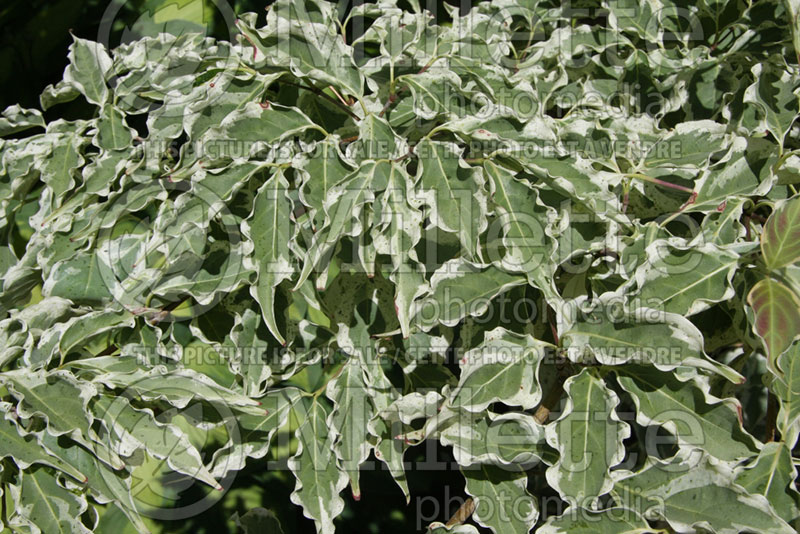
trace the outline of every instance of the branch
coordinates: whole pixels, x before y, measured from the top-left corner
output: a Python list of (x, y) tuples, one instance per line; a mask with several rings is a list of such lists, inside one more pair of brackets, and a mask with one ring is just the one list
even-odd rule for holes
[(468, 498), (448, 521), (445, 526), (449, 528), (462, 524), (471, 516), (475, 508), (474, 502), (472, 498)]
[(301, 84), (293, 82), (281, 82), (287, 85), (292, 85), (304, 89), (308, 90), (332, 103), (344, 111), (354, 119), (354, 120), (359, 121), (360, 119), (350, 108), (346, 106), (341, 102), (334, 98), (329, 96), (319, 89), (312, 86), (308, 86)]
[(563, 386), (563, 380), (559, 377), (558, 381), (553, 386), (544, 398), (534, 414), (534, 417), (538, 423), (544, 425), (547, 421), (550, 413), (556, 406), (560, 400), (564, 391)]

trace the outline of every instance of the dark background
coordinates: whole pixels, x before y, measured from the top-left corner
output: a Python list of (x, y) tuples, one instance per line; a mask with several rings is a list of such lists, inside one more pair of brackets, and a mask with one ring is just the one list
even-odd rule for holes
[[(165, 19), (172, 25), (185, 21), (188, 28), (199, 23), (199, 29), (217, 38), (229, 40), (237, 31), (228, 28), (224, 17), (215, 2), (230, 8), (231, 13), (257, 12), (263, 23), (265, 19), (265, 8), (275, 0), (1, 0), (0, 5), (0, 37), (0, 110), (17, 103), (25, 107), (38, 107), (39, 95), (46, 86), (61, 80), (67, 61), (68, 48), (72, 40), (70, 33), (82, 38), (98, 41), (104, 16), (112, 20), (110, 42), (113, 46), (152, 30), (153, 26), (148, 24), (151, 18), (156, 18), (155, 25), (163, 27)], [(420, 0), (420, 4), (441, 15), (445, 14), (442, 0)], [(449, 4), (460, 6), (462, 12), (468, 11), (475, 2), (471, 0), (447, 0)], [(342, 0), (339, 4), (344, 11), (354, 4), (361, 4), (363, 0)]]
[[(67, 64), (67, 52), (72, 39), (69, 32), (84, 39), (97, 40), (104, 14), (112, 16), (111, 44), (119, 44), (124, 35), (128, 37), (135, 35), (136, 22), (160, 14), (163, 18), (185, 19), (195, 24), (205, 19), (211, 34), (225, 39), (229, 34), (222, 16), (211, 0), (3, 0), (0, 10), (0, 33), (2, 40), (0, 55), (0, 104), (3, 108), (16, 103), (26, 107), (38, 107), (38, 95), (49, 84), (59, 81)], [(235, 13), (251, 11), (263, 13), (265, 8), (273, 0), (226, 0)]]

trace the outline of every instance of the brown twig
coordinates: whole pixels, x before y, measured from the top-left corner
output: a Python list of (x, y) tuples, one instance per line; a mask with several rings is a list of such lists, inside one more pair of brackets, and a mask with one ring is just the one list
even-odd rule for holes
[(555, 407), (560, 400), (564, 392), (563, 385), (563, 381), (560, 376), (558, 380), (553, 386), (544, 398), (534, 414), (534, 417), (539, 424), (546, 424), (550, 413)]
[(746, 240), (749, 241), (752, 239), (750, 223), (751, 217), (748, 213), (743, 216), (743, 221), (746, 233)]
[(687, 207), (695, 202), (698, 195), (697, 191), (692, 191), (689, 199), (680, 207), (679, 211), (684, 211)]
[(472, 498), (468, 498), (448, 521), (445, 526), (449, 528), (460, 525), (469, 519), (475, 508), (475, 504)]
[(768, 393), (767, 406), (765, 436), (764, 441), (767, 442), (771, 442), (775, 440), (776, 434), (776, 422), (778, 407), (778, 403), (776, 398), (772, 393)]
[(343, 105), (347, 106), (351, 105), (346, 101), (345, 101), (341, 94), (337, 91), (333, 85), (329, 85), (328, 88), (330, 89)]
[(559, 338), (557, 329), (556, 325), (554, 321), (554, 312), (551, 307), (547, 306), (547, 318), (554, 340), (554, 345), (559, 345)]
[[(397, 99), (397, 94), (393, 93), (391, 93), (386, 103), (383, 108), (379, 114), (379, 117), (382, 117), (388, 109), (392, 103), (394, 103)], [(403, 89), (402, 87), (401, 90)]]

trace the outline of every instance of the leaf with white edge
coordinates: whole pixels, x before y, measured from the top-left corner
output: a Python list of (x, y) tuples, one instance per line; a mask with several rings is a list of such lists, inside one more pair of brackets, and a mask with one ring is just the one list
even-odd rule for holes
[(730, 299), (736, 293), (731, 285), (731, 280), (738, 267), (739, 255), (712, 245), (685, 247), (675, 247), (659, 239), (646, 248), (647, 261), (638, 267), (634, 275), (637, 288), (632, 297), (634, 301), (638, 300), (647, 306), (684, 316), (693, 315), (708, 308), (714, 303)]
[(621, 365), (630, 362), (647, 363), (664, 370), (672, 370), (680, 366), (689, 366), (707, 370), (717, 373), (734, 383), (741, 383), (742, 376), (729, 367), (708, 358), (703, 349), (703, 335), (692, 323), (682, 316), (644, 307), (631, 311), (624, 310), (619, 296), (608, 294), (599, 297), (594, 304), (578, 309), (576, 318), (560, 336), (563, 349), (567, 349), (567, 355), (573, 361), (583, 362), (592, 357), (603, 365)]
[(791, 344), (800, 333), (800, 300), (787, 286), (766, 277), (752, 287), (747, 297), (748, 304), (752, 307), (755, 314), (753, 329), (763, 341), (766, 349), (770, 366), (778, 375), (780, 370), (777, 366), (778, 358)]
[(500, 327), (485, 334), (485, 338), (482, 344), (466, 353), (460, 362), (461, 370), (459, 383), (453, 392), (449, 403), (456, 408), (462, 408), (472, 412), (483, 412), (490, 404), (499, 401), (509, 406), (519, 406), (523, 409), (531, 409), (540, 402), (542, 394), (538, 379), (539, 366), (550, 346), (529, 336), (519, 336)]
[(725, 204), (735, 200), (738, 196), (750, 196), (766, 194), (772, 186), (774, 181), (773, 167), (777, 163), (779, 156), (774, 150), (774, 144), (763, 139), (738, 137), (733, 140), (731, 147), (731, 158), (721, 167), (713, 167), (699, 177), (696, 182), (697, 199), (687, 207), (687, 211), (720, 211)]
[(800, 197), (796, 197), (778, 205), (765, 223), (761, 241), (761, 246), (765, 262), (769, 269), (776, 269), (797, 262), (800, 258)]
[(735, 243), (746, 236), (746, 231), (740, 221), (745, 207), (749, 200), (742, 198), (734, 198), (725, 201), (712, 212), (708, 214), (702, 224), (701, 228), (702, 232), (696, 238), (698, 241), (703, 240), (708, 243), (720, 246), (726, 245), (730, 243)]
[(231, 518), (239, 529), (241, 529), (242, 534), (285, 534), (278, 518), (272, 511), (260, 507), (248, 510), (246, 513), (240, 516), (236, 512)]
[(266, 415), (236, 414), (236, 420), (229, 423), (238, 427), (238, 439), (235, 433), (231, 432), (231, 438), (226, 445), (215, 453), (210, 471), (215, 478), (223, 478), (231, 471), (237, 471), (245, 467), (247, 458), (263, 458), (269, 452), (272, 439), (276, 432), (288, 422), (292, 408), (301, 398), (301, 390), (287, 387), (270, 391), (259, 400), (266, 411)]
[(388, 122), (384, 119), (373, 114), (372, 113), (359, 122), (359, 138), (347, 147), (347, 155), (352, 159), (357, 161), (370, 160), (389, 160), (397, 158), (403, 154), (404, 142), (397, 136)]
[(726, 148), (729, 143), (725, 125), (709, 120), (689, 121), (678, 124), (675, 129), (657, 140), (646, 152), (643, 163), (645, 167), (675, 167), (679, 168), (694, 167), (703, 167), (714, 154)]
[(429, 120), (441, 116), (446, 119), (455, 119), (464, 114), (464, 101), (459, 98), (453, 98), (453, 94), (460, 94), (461, 81), (454, 71), (446, 70), (442, 72), (427, 72), (399, 77), (396, 81), (409, 89), (413, 98), (413, 111), (418, 116)]
[(75, 379), (71, 374), (61, 371), (46, 374), (42, 372), (32, 373), (21, 371), (5, 372), (0, 378), (19, 401), (17, 412), (21, 417), (30, 418), (37, 415), (45, 418), (47, 423), (46, 431), (50, 434), (56, 436), (67, 434), (71, 438), (94, 451), (104, 461), (116, 469), (122, 468), (123, 463), (115, 453), (95, 441), (95, 434), (91, 427), (92, 420), (87, 409), (88, 401), (98, 393), (93, 384)]
[(791, 453), (784, 442), (770, 442), (765, 444), (758, 456), (751, 465), (737, 467), (735, 482), (741, 486), (751, 494), (764, 495), (777, 513), (789, 524), (800, 516), (800, 493), (795, 487), (796, 473), (792, 459)]
[(171, 469), (201, 481), (218, 490), (222, 488), (205, 466), (199, 452), (184, 433), (175, 425), (158, 421), (150, 409), (138, 410), (131, 405), (127, 398), (122, 396), (114, 398), (101, 395), (95, 402), (95, 412), (104, 422), (109, 433), (109, 441), (108, 446), (122, 456), (128, 457), (138, 450), (145, 450), (152, 456), (158, 459), (165, 460)]
[(132, 313), (126, 310), (118, 311), (112, 310), (93, 312), (70, 320), (59, 341), (58, 347), (61, 355), (65, 356), (82, 343), (84, 343), (93, 336), (115, 329), (134, 326), (135, 319)]
[(447, 261), (433, 273), (431, 279), (431, 295), (416, 302), (416, 314), (414, 320), (426, 329), (438, 322), (448, 326), (453, 326), (467, 316), (479, 316), (487, 310), (493, 298), (513, 287), (528, 283), (525, 277), (508, 273), (492, 265), (480, 265), (460, 258)]
[(237, 161), (221, 169), (199, 171), (192, 176), (192, 190), (198, 197), (203, 199), (213, 209), (217, 209), (231, 200), (232, 196), (244, 187), (253, 176), (265, 170), (265, 164), (261, 162), (245, 161), (239, 162)]
[(496, 534), (506, 533), (523, 534), (529, 533), (537, 521), (539, 514), (536, 500), (526, 489), (528, 478), (524, 471), (518, 471), (486, 465), (482, 465), (472, 468), (462, 468), (461, 472), (466, 478), (465, 492), (474, 498), (475, 509), (472, 515), (476, 522), (490, 529)]
[(64, 73), (64, 79), (78, 89), (90, 103), (103, 107), (108, 99), (109, 89), (106, 83), (106, 78), (112, 66), (112, 61), (108, 53), (102, 44), (74, 37), (69, 54), (70, 63)]
[(245, 227), (244, 232), (253, 242), (253, 255), (258, 267), (258, 284), (251, 287), (250, 293), (259, 303), (266, 323), (271, 332), (280, 343), (285, 345), (286, 341), (278, 328), (275, 313), (275, 289), (282, 281), (291, 277), (294, 271), (289, 252), (289, 242), (291, 237), (288, 225), (282, 223), (290, 218), (292, 210), (291, 203), (287, 195), (289, 185), (282, 171), (278, 170), (259, 190), (254, 201), (253, 212)]
[(43, 331), (53, 326), (53, 324), (61, 322), (69, 318), (74, 314), (71, 301), (57, 297), (52, 297), (43, 299), (37, 303), (23, 309), (16, 315), (16, 319), (25, 322), (29, 329)]
[(365, 381), (361, 362), (356, 358), (349, 358), (337, 377), (328, 382), (325, 395), (332, 401), (334, 407), (329, 420), (329, 427), (333, 434), (338, 436), (334, 449), (343, 471), (348, 474), (354, 499), (360, 501), (359, 468), (369, 455), (371, 448), (368, 438), (367, 425), (375, 413)]
[(377, 442), (374, 446), (376, 458), (383, 462), (394, 480), (405, 496), (406, 504), (410, 503), (411, 496), (405, 469), (404, 454), (408, 445), (395, 437), (399, 434), (397, 426), (394, 421), (389, 421), (377, 416), (369, 422), (368, 427), (370, 434), (376, 438)]
[(796, 0), (785, 0), (784, 2), (787, 12), (787, 18), (790, 22), (793, 43), (796, 56), (800, 62), (800, 3)]
[[(289, 466), (297, 480), (294, 492), (290, 495), (292, 502), (303, 507), (304, 515), (314, 520), (318, 534), (332, 534), (335, 530), (333, 520), (344, 510), (344, 500), (338, 495), (348, 483), (348, 477), (339, 467), (333, 451), (333, 443), (328, 431), (327, 419), (329, 415), (328, 410), (319, 399), (296, 403), (293, 410), (301, 410), (299, 414), (300, 424), (295, 433), (298, 440), (298, 451), (289, 461)], [(319, 438), (326, 435), (325, 439)]]
[(698, 526), (717, 534), (736, 534), (746, 531), (768, 534), (790, 534), (795, 530), (778, 517), (764, 496), (748, 494), (741, 486), (735, 484), (732, 470), (724, 464), (716, 465), (705, 456), (698, 457), (694, 452), (690, 457), (682, 456), (662, 461), (650, 458), (644, 468), (637, 472), (618, 471), (613, 491), (614, 499), (623, 507), (641, 510), (646, 519), (666, 521), (676, 531), (692, 531)]
[(454, 412), (448, 408), (442, 410), (443, 417), (431, 417), (428, 422), (435, 422), (437, 418), (442, 420), (434, 431), (429, 431), (427, 435), (438, 438), (444, 446), (452, 446), (454, 457), (459, 465), (466, 466), (481, 464), (501, 466), (520, 465), (527, 468), (535, 466), (540, 462), (552, 463), (554, 456), (545, 441), (545, 427), (538, 423), (532, 416), (522, 413), (508, 413), (500, 415), (489, 413), (488, 417), (467, 412)]
[(744, 102), (751, 103), (759, 108), (765, 114), (768, 128), (782, 146), (785, 142), (785, 138), (794, 121), (800, 112), (800, 99), (795, 91), (799, 82), (797, 74), (794, 74), (783, 65), (772, 62), (762, 62), (754, 64), (751, 71), (755, 81), (746, 90), (744, 94)]
[[(417, 0), (347, 6), (321, 0), (274, 0), (265, 14), (240, 13), (217, 28), (210, 0), (146, 1), (144, 14), (117, 48), (74, 38), (63, 77), (43, 90), (39, 110), (10, 105), (0, 117), (0, 370), (4, 498), (35, 472), (54, 475), (52, 503), (69, 494), (86, 502), (78, 531), (141, 533), (173, 528), (136, 512), (144, 484), (181, 504), (191, 495), (161, 476), (177, 477), (214, 496), (210, 485), (233, 483), (225, 501), (180, 526), (186, 531), (224, 522), (232, 529), (277, 529), (260, 504), (279, 512), (281, 490), (267, 499), (247, 481), (294, 484), (266, 464), (289, 462), (298, 479), (292, 498), (324, 533), (353, 527), (353, 517), (386, 529), (413, 530), (413, 518), (387, 505), (365, 508), (339, 495), (348, 484), (367, 501), (392, 477), (409, 503), (420, 491), (419, 445), (445, 447), (466, 474), (474, 502), (431, 531), (477, 534), (476, 523), (501, 532), (781, 532), (796, 513), (792, 451), (800, 436), (800, 340), (800, 237), (795, 226), (800, 168), (798, 148), (800, 0), (723, 3), (710, 0), (691, 7), (696, 36), (673, 6), (611, 0), (599, 3), (609, 17), (579, 16), (551, 4), (507, 0), (429, 11)], [(509, 516), (505, 493), (542, 502), (543, 520)], [(22, 519), (18, 500), (8, 499), (2, 526), (27, 534), (50, 533)], [(121, 398), (128, 426), (109, 424), (98, 415), (100, 404)], [(605, 459), (584, 482), (565, 469), (582, 455)], [(663, 487), (645, 484), (655, 463), (674, 475)], [(559, 510), (544, 505), (551, 496), (578, 505)], [(384, 473), (363, 473), (372, 452)], [(229, 42), (215, 38), (231, 24), (239, 31)], [(107, 443), (131, 453), (124, 462)], [(600, 443), (600, 426), (616, 439)], [(196, 471), (204, 484), (181, 473)]]
[[(232, 80), (234, 73), (222, 72), (217, 78), (212, 86), (203, 89), (204, 94), (202, 98), (192, 101), (182, 113), (178, 114), (178, 125), (182, 125), (189, 136), (195, 139), (211, 128), (217, 125), (228, 115), (244, 106), (249, 102), (258, 101), (266, 90), (276, 81), (284, 75), (280, 72), (266, 74), (254, 73), (248, 77), (238, 76)], [(166, 135), (171, 133), (172, 122), (175, 118), (172, 110), (166, 109), (164, 115), (151, 114), (152, 125), (150, 129), (159, 129)]]
[(438, 522), (434, 522), (429, 525), (426, 531), (426, 534), (479, 534), (479, 531), (472, 525), (459, 525), (451, 527), (447, 527), (445, 524)]
[(26, 109), (16, 105), (7, 107), (0, 118), (0, 136), (5, 136), (37, 127), (45, 128), (46, 124), (41, 112), (35, 109)]
[(45, 111), (55, 105), (72, 101), (79, 97), (81, 93), (76, 86), (62, 79), (54, 85), (50, 84), (44, 89), (39, 98), (42, 109)]
[(478, 236), (487, 227), (486, 216), (486, 198), (480, 173), (462, 162), (461, 151), (456, 144), (423, 139), (413, 149), (420, 161), (417, 178), (419, 186), (418, 199), (428, 205), (431, 221), (441, 230), (457, 234), (462, 245), (472, 260), (480, 259)]
[(137, 510), (135, 499), (131, 486), (131, 477), (121, 476), (124, 471), (111, 471), (109, 467), (99, 461), (91, 451), (75, 443), (68, 443), (68, 440), (43, 433), (41, 437), (41, 445), (50, 453), (60, 458), (63, 462), (85, 473), (88, 480), (84, 482), (93, 493), (93, 498), (99, 502), (115, 502), (132, 524), (138, 528), (141, 533), (150, 531), (144, 524), (143, 520)]
[(734, 461), (752, 456), (757, 450), (757, 441), (743, 430), (740, 418), (741, 406), (737, 400), (716, 398), (708, 392), (708, 386), (694, 380), (682, 382), (673, 375), (650, 367), (629, 365), (615, 369), (620, 384), (632, 397), (636, 406), (636, 421), (643, 426), (655, 425), (662, 426), (676, 437), (679, 446), (690, 450), (700, 448), (710, 455), (725, 461)]
[(591, 161), (581, 158), (570, 157), (561, 158), (549, 158), (543, 157), (522, 161), (534, 176), (540, 176), (550, 187), (572, 199), (578, 204), (585, 207), (596, 219), (615, 221), (624, 224), (629, 223), (622, 212), (620, 202), (610, 190), (620, 179), (611, 173), (595, 170), (591, 165)]
[(229, 360), (231, 369), (243, 378), (243, 388), (246, 395), (253, 398), (260, 397), (266, 392), (270, 384), (275, 380), (272, 376), (272, 366), (277, 358), (279, 349), (275, 343), (270, 343), (272, 335), (266, 329), (262, 328), (265, 324), (260, 313), (251, 309), (246, 309), (243, 314), (236, 317), (233, 328), (223, 344), (217, 351), (223, 354), (231, 354)]
[(187, 368), (171, 370), (167, 372), (162, 368), (156, 368), (150, 371), (140, 368), (131, 373), (107, 373), (97, 376), (94, 381), (112, 388), (128, 388), (138, 396), (148, 401), (165, 400), (178, 409), (184, 408), (197, 396), (208, 402), (216, 402), (230, 407), (238, 411), (264, 416), (264, 410), (259, 407), (259, 402), (218, 384), (207, 376)]
[(300, 169), (305, 176), (302, 186), (299, 191), (300, 200), (313, 211), (314, 225), (315, 230), (323, 225), (325, 220), (324, 204), (330, 190), (335, 186), (341, 183), (352, 171), (343, 161), (339, 147), (340, 139), (335, 136), (330, 136), (312, 146), (308, 159)]
[(554, 241), (549, 235), (548, 220), (555, 218), (555, 210), (546, 206), (539, 198), (538, 191), (527, 184), (515, 178), (515, 173), (488, 160), (483, 166), (490, 186), (490, 206), (497, 211), (498, 221), (490, 227), (490, 239), (492, 233), (499, 231), (502, 235), (502, 244), (505, 248), (505, 255), (501, 258), (492, 258), (493, 261), (499, 259), (502, 266), (509, 271), (526, 273), (530, 283), (541, 290), (549, 301), (555, 304), (560, 300), (555, 284), (555, 274), (556, 266), (551, 259), (555, 253)]
[(621, 462), (625, 453), (623, 442), (630, 434), (630, 427), (620, 419), (615, 410), (620, 401), (617, 396), (591, 369), (584, 369), (581, 373), (568, 379), (563, 386), (568, 396), (567, 404), (558, 420), (546, 427), (547, 442), (559, 451), (559, 461), (546, 471), (547, 482), (558, 491), (562, 498), (574, 504), (593, 509), (598, 498), (608, 492), (613, 484), (609, 469)]
[[(338, 32), (328, 19), (325, 24), (318, 20), (312, 22), (311, 15), (303, 4), (284, 2), (272, 6), (268, 13), (266, 28), (255, 29), (255, 13), (240, 17), (237, 26), (249, 39), (250, 43), (262, 53), (254, 53), (254, 58), (262, 61), (264, 57), (270, 65), (287, 68), (298, 78), (342, 88), (347, 94), (358, 97), (364, 93), (364, 79), (353, 61), (352, 51), (342, 40)], [(313, 13), (332, 17), (336, 15), (330, 11), (315, 12), (323, 5), (315, 2)], [(273, 28), (282, 28), (279, 32), (269, 30)], [(327, 10), (333, 9), (328, 5)]]
[(56, 477), (45, 468), (41, 467), (21, 473), (19, 486), (11, 486), (11, 495), (14, 501), (15, 507), (14, 515), (9, 519), (9, 524), (18, 527), (25, 525), (31, 525), (42, 534), (91, 534), (91, 530), (81, 522), (80, 517), (86, 511), (88, 504), (85, 497), (74, 494), (60, 485)]
[(38, 437), (34, 434), (24, 434), (15, 422), (4, 417), (0, 422), (0, 457), (5, 458), (11, 457), (20, 469), (27, 469), (34, 464), (46, 465), (61, 470), (81, 482), (86, 482), (86, 476), (72, 466), (47, 452), (39, 443)]
[(329, 190), (324, 205), (326, 215), (325, 226), (315, 234), (306, 254), (300, 276), (294, 288), (295, 291), (304, 283), (315, 269), (320, 267), (343, 236), (358, 234), (362, 231), (361, 215), (364, 205), (374, 200), (375, 192), (385, 189), (393, 165), (387, 161), (366, 161), (343, 181)]
[(94, 140), (95, 144), (102, 149), (107, 150), (121, 150), (130, 147), (133, 141), (135, 134), (135, 130), (131, 129), (126, 123), (124, 114), (114, 107), (110, 106), (105, 106), (102, 113), (102, 117), (97, 126), (97, 133)]
[(106, 302), (112, 299), (111, 290), (106, 285), (102, 269), (108, 272), (109, 268), (101, 257), (95, 254), (78, 255), (70, 259), (64, 260), (56, 264), (50, 272), (50, 276), (45, 281), (42, 291), (45, 296), (60, 297), (71, 300), (77, 303), (92, 302)]
[(76, 132), (53, 134), (53, 144), (47, 156), (39, 164), (42, 175), (41, 179), (53, 193), (53, 206), (60, 205), (68, 192), (75, 186), (76, 182), (77, 169), (84, 164), (85, 160), (82, 155), (83, 147), (87, 144), (87, 140), (83, 138)]
[(635, 509), (621, 508), (611, 508), (600, 511), (594, 511), (571, 507), (560, 516), (551, 516), (544, 525), (537, 529), (537, 534), (647, 534), (654, 531)]
[(790, 448), (794, 448), (800, 435), (800, 342), (794, 342), (789, 349), (780, 356), (778, 362), (778, 367), (784, 371), (783, 376), (777, 376), (770, 382), (770, 389), (780, 400), (780, 407), (776, 420), (777, 428)]
[[(255, 154), (258, 148), (262, 150), (279, 141), (310, 129), (321, 129), (300, 110), (294, 107), (287, 107), (276, 104), (263, 105), (255, 102), (248, 102), (243, 106), (238, 108), (223, 119), (219, 124), (205, 132), (198, 140), (207, 144), (214, 151), (209, 154), (220, 158), (225, 156), (247, 158)], [(232, 145), (229, 139), (236, 139), (239, 143)]]
[[(408, 445), (394, 438), (399, 434), (397, 421), (392, 418), (385, 419), (381, 414), (389, 413), (389, 407), (399, 399), (400, 395), (384, 372), (380, 359), (383, 355), (379, 349), (371, 351), (361, 349), (359, 356), (364, 373), (364, 379), (372, 406), (370, 413), (371, 418), (367, 424), (370, 444), (374, 450), (375, 457), (385, 464), (391, 475), (406, 497), (406, 501), (410, 503), (410, 493), (405, 471), (406, 467), (403, 456)], [(368, 328), (361, 327), (361, 344), (365, 345), (369, 339)]]
[(396, 285), (395, 306), (403, 335), (406, 339), (410, 335), (414, 301), (428, 290), (415, 249), (421, 238), (422, 228), (422, 213), (407, 202), (411, 192), (411, 180), (407, 173), (396, 164), (392, 164), (385, 192), (375, 200), (372, 207), (376, 218), (372, 236), (375, 249), (379, 254), (386, 254), (392, 258), (392, 270), (388, 277)]

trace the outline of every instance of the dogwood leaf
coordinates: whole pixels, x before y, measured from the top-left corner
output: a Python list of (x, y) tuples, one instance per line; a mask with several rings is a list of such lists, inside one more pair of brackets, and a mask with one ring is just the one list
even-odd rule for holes
[(631, 434), (628, 426), (620, 420), (615, 411), (619, 401), (616, 395), (597, 377), (586, 368), (578, 375), (569, 379), (564, 386), (568, 396), (567, 405), (558, 420), (547, 427), (547, 442), (559, 451), (559, 461), (547, 470), (547, 481), (567, 500), (572, 499), (577, 503), (587, 503), (589, 508), (594, 508), (595, 500), (609, 491), (613, 484), (608, 470), (622, 461), (624, 453), (623, 441)]

